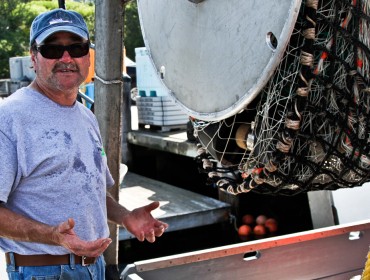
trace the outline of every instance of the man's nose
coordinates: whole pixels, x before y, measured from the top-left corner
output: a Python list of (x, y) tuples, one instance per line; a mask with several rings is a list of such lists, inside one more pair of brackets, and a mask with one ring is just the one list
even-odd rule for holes
[(61, 58), (60, 57), (60, 61), (72, 61), (72, 58), (67, 50), (65, 50)]

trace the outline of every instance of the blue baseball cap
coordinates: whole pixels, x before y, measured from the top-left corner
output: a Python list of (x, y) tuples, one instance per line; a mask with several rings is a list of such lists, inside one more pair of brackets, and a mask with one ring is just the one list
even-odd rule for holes
[(87, 26), (82, 16), (78, 13), (74, 11), (61, 9), (55, 9), (50, 11), (43, 13), (39, 15), (33, 20), (30, 31), (30, 46), (34, 43), (41, 44), (46, 38), (55, 33), (63, 31), (73, 33), (86, 40), (90, 39)]

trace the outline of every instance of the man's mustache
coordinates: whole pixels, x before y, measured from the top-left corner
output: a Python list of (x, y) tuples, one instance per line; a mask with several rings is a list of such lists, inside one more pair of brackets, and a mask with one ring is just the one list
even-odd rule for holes
[(69, 63), (59, 63), (55, 65), (53, 69), (53, 72), (66, 70), (73, 71), (77, 71), (79, 70), (77, 66), (77, 65)]

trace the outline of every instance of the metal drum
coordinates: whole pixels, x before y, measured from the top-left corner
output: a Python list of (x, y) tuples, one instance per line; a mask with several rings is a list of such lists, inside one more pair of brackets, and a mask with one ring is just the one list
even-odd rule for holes
[(151, 55), (154, 65), (170, 93), (189, 115), (196, 118), (213, 121), (223, 119), (237, 113), (250, 103), (266, 83), (279, 63), (290, 38), (298, 13), (301, 4), (300, 0), (289, 0), (279, 1), (267, 0), (262, 3), (257, 1), (221, 0), (191, 1), (187, 0), (138, 0), (139, 13), (145, 44)]

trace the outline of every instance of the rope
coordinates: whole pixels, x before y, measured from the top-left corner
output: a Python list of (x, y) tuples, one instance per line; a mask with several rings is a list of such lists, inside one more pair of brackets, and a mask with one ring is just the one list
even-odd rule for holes
[(95, 78), (101, 82), (102, 83), (106, 85), (117, 84), (123, 84), (123, 81), (121, 80), (105, 80), (95, 74), (94, 78)]
[[(358, 0), (331, 0), (327, 1), (307, 0), (302, 2), (302, 6), (289, 43), (280, 64), (267, 84), (243, 112), (219, 122), (207, 122), (200, 120), (192, 120), (194, 129), (202, 147), (198, 162), (214, 184), (232, 194), (236, 194), (252, 191), (267, 194), (293, 195), (304, 192), (316, 190), (331, 190), (359, 186), (370, 180), (370, 110), (370, 38), (370, 1)], [(237, 128), (247, 125), (252, 129), (241, 139), (236, 139)], [(220, 170), (217, 166), (216, 160), (226, 169)], [(248, 145), (241, 145), (240, 141), (248, 141)]]

